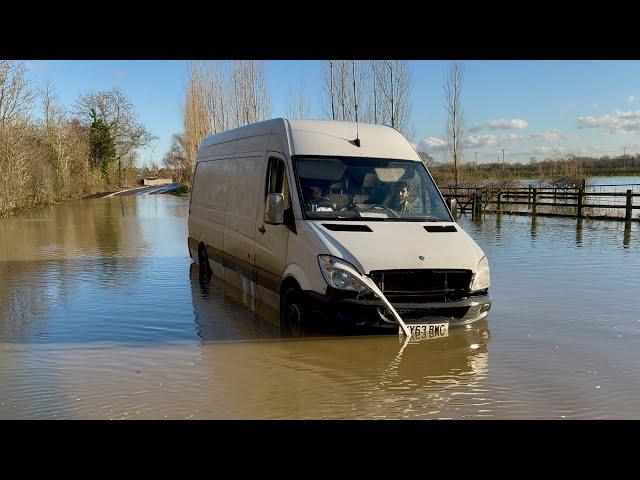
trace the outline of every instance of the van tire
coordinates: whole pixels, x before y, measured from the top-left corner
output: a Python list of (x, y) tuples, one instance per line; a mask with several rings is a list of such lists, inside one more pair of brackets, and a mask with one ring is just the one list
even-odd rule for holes
[(201, 243), (198, 249), (198, 254), (199, 272), (201, 280), (209, 280), (212, 272), (208, 262), (208, 259), (206, 253), (206, 247)]
[(306, 317), (306, 308), (301, 290), (295, 286), (291, 286), (285, 291), (281, 305), (280, 315), (282, 331), (283, 335), (287, 337), (300, 337), (304, 335), (304, 328)]

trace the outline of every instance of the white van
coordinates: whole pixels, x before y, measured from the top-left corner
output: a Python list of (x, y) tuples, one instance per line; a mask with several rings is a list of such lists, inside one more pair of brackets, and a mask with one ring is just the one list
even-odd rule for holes
[(459, 225), (414, 148), (397, 130), (386, 126), (360, 123), (276, 118), (210, 136), (201, 141), (194, 172), (188, 222), (190, 255), (203, 272), (216, 274), (254, 299), (278, 310), (284, 331), (299, 333), (307, 322), (312, 320), (395, 331), (409, 335), (446, 336), (450, 325), (471, 323), (487, 316), (490, 306), (488, 261), (483, 252)]

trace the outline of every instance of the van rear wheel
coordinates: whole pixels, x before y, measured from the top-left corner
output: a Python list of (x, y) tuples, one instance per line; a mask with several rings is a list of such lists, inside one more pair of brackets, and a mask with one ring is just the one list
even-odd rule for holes
[(206, 253), (206, 248), (202, 243), (198, 250), (198, 257), (200, 280), (209, 280), (211, 276), (211, 269), (209, 265), (208, 260)]
[(304, 326), (306, 314), (306, 310), (302, 293), (298, 287), (291, 287), (286, 290), (284, 294), (280, 312), (282, 331), (283, 335), (289, 337), (299, 337), (304, 335)]

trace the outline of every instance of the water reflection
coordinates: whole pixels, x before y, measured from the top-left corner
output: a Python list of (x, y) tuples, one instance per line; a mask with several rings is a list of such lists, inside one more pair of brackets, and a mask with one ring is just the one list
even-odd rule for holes
[[(267, 415), (284, 416), (289, 418), (346, 417), (402, 417), (408, 414), (407, 408), (413, 408), (412, 416), (441, 414), (452, 400), (458, 407), (471, 404), (454, 395), (448, 395), (447, 390), (473, 394), (473, 388), (486, 375), (489, 338), (488, 322), (484, 320), (468, 327), (450, 329), (449, 337), (415, 342), (396, 335), (338, 337), (330, 330), (318, 331), (313, 335), (298, 339), (285, 339), (281, 336), (277, 312), (257, 302), (255, 311), (251, 311), (240, 290), (213, 278), (210, 283), (203, 282), (194, 266), (190, 270), (195, 321), (203, 346), (203, 360), (215, 369), (215, 377), (232, 401), (236, 412), (271, 412)], [(251, 384), (251, 395), (240, 395), (239, 391)], [(406, 402), (406, 396), (413, 398), (413, 407)], [(241, 355), (248, 356), (239, 361)]]
[(576, 246), (581, 248), (582, 244), (583, 224), (583, 220), (582, 218), (578, 218), (576, 224)]
[(631, 222), (625, 222), (625, 225), (623, 237), (623, 247), (628, 248), (630, 244), (631, 236)]
[[(115, 313), (131, 304), (129, 313), (135, 315), (136, 310), (141, 310), (144, 319), (145, 306), (137, 305), (131, 294), (144, 285), (154, 261), (149, 259), (150, 246), (162, 244), (163, 238), (170, 240), (173, 229), (166, 227), (172, 217), (146, 222), (151, 210), (157, 207), (152, 199), (142, 202), (135, 198), (115, 198), (69, 202), (65, 204), (34, 209), (0, 222), (0, 257), (0, 339), (12, 342), (37, 341), (85, 341), (98, 338), (105, 339), (126, 338), (126, 334), (117, 330), (126, 317), (118, 317)], [(164, 224), (166, 232), (158, 239), (155, 229)]]
[(537, 216), (532, 214), (531, 219), (531, 225), (530, 230), (531, 240), (535, 240), (536, 237), (538, 232), (537, 231)]

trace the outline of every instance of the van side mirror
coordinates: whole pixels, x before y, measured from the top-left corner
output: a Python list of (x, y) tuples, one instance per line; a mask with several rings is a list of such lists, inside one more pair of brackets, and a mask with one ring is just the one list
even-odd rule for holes
[(448, 208), (454, 219), (457, 219), (457, 202), (456, 198), (452, 197), (447, 197), (446, 199), (446, 203)]
[(284, 223), (284, 197), (282, 193), (269, 193), (266, 200), (264, 215), (264, 222), (268, 224), (273, 224), (275, 225)]

